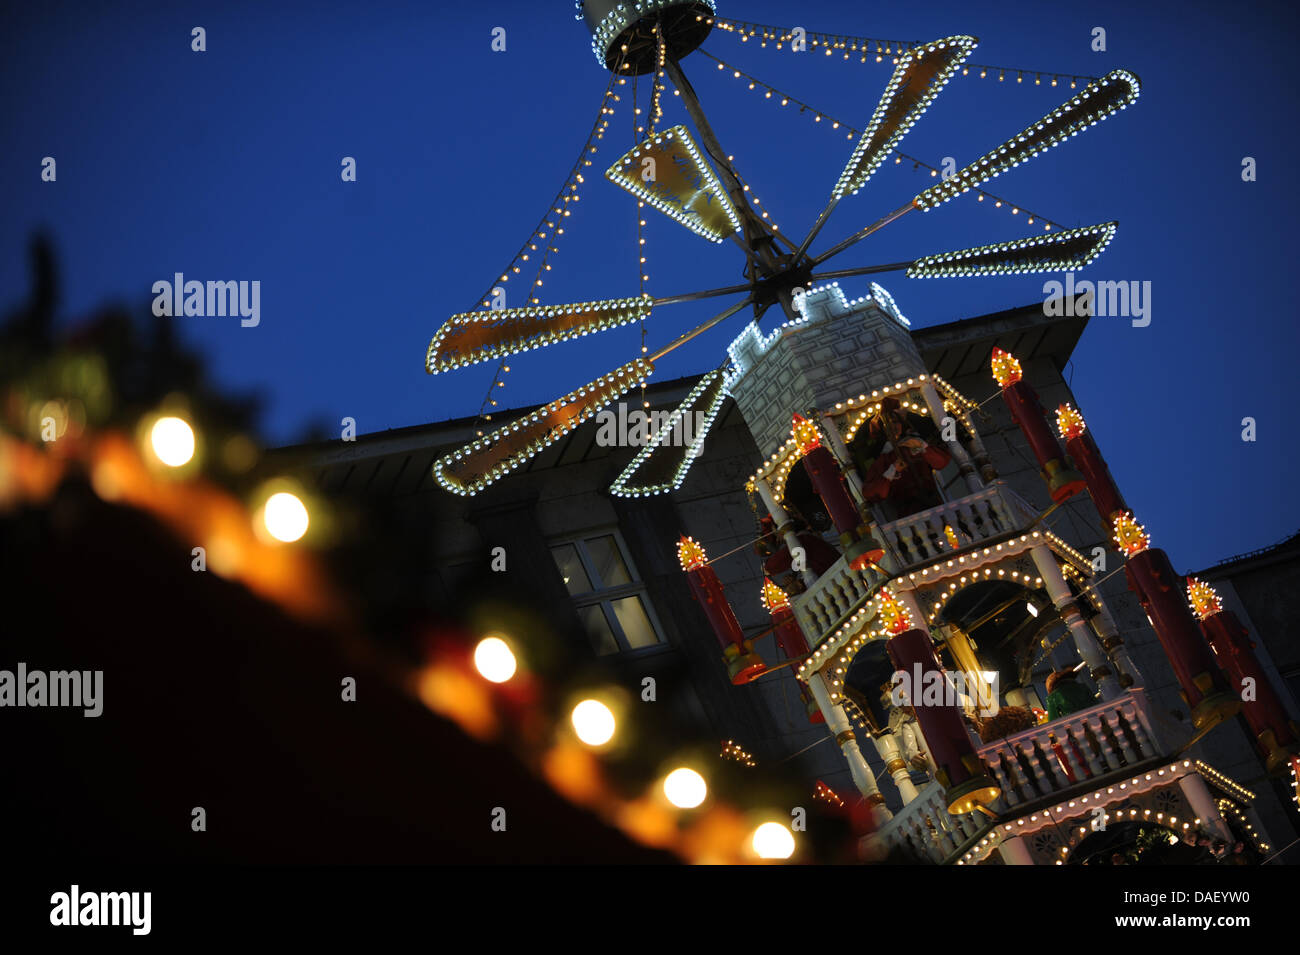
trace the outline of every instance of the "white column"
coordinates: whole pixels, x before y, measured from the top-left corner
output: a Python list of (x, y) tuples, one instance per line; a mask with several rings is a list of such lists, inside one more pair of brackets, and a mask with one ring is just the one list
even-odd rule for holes
[[(970, 493), (976, 493), (984, 489), (984, 485), (976, 471), (974, 464), (965, 448), (955, 439), (943, 441), (958, 464), (960, 473)], [(934, 385), (927, 381), (922, 387), (922, 393), (933, 421), (940, 430), (941, 438), (944, 431), (944, 419), (950, 416), (945, 413), (942, 399)]]
[(911, 781), (906, 760), (903, 756), (897, 739), (892, 732), (887, 732), (873, 736), (873, 742), (881, 759), (899, 791), (905, 805), (910, 803), (918, 796), (918, 791)]
[(1109, 701), (1120, 695), (1122, 691), (1117, 678), (1107, 663), (1107, 659), (1072, 595), (1058, 564), (1055, 555), (1047, 544), (1038, 544), (1031, 548), (1031, 555), (1052, 601), (1073, 636), (1079, 655), (1088, 666), (1101, 691), (1104, 700)]
[(1023, 838), (1019, 836), (1013, 836), (1002, 840), (997, 848), (1007, 865), (1034, 865), (1033, 859)]
[(833, 703), (821, 673), (813, 673), (808, 681), (808, 685), (825, 718), (827, 728), (832, 733), (844, 756), (855, 784), (871, 808), (873, 820), (878, 827), (894, 817), (885, 805), (883, 795), (880, 791), (874, 774), (858, 746), (850, 721), (840, 705)]
[[(792, 521), (788, 513), (776, 500), (775, 495), (765, 479), (756, 479), (755, 486), (761, 499), (774, 521), (777, 530), (793, 557), (796, 552), (795, 548), (802, 550), (803, 546), (794, 531)], [(811, 587), (819, 578), (807, 566), (805, 561), (805, 567), (798, 572), (806, 587)]]
[(1099, 594), (1095, 594), (1095, 601), (1099, 613), (1092, 618), (1091, 625), (1098, 635), (1103, 650), (1119, 670), (1131, 677), (1134, 686), (1144, 686), (1143, 677), (1133, 662), (1124, 644), (1114, 620), (1108, 608)]
[[(851, 492), (855, 503), (861, 512), (865, 506), (865, 498), (862, 491), (862, 479), (853, 463), (851, 454), (836, 424), (829, 414), (822, 414), (821, 419), (822, 429), (827, 436), (831, 451), (837, 459)], [(860, 522), (865, 522), (865, 518), (860, 518)]]
[(1203, 826), (1231, 844), (1235, 838), (1223, 819), (1203, 778), (1196, 772), (1191, 771), (1179, 778), (1178, 784), (1196, 815), (1200, 819)]

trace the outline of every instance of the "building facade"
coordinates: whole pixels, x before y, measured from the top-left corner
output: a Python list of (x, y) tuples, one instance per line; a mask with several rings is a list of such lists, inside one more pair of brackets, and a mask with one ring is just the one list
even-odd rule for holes
[[(1087, 320), (1080, 316), (1046, 317), (1040, 304), (914, 331), (885, 289), (876, 285), (852, 303), (835, 285), (813, 290), (797, 301), (800, 318), (764, 334), (752, 323), (733, 342), (725, 378), (658, 382), (645, 393), (654, 410), (703, 409), (712, 420), (697, 458), (679, 446), (629, 447), (625, 431), (587, 422), (481, 493), (467, 498), (450, 495), (431, 476), (438, 456), (472, 439), (474, 421), (452, 421), (289, 450), (329, 494), (382, 496), (418, 536), (412, 581), (434, 605), (452, 606), (476, 581), (489, 580), (548, 613), (557, 631), (587, 643), (592, 658), (632, 686), (651, 676), (674, 715), (801, 775), (871, 807), (873, 826), (863, 854), (897, 852), (932, 862), (1046, 864), (1101, 858), (1126, 826), (1159, 825), (1189, 841), (1288, 843), (1295, 837), (1285, 787), (1270, 781), (1245, 722), (1215, 709), (1215, 694), (1188, 690), (1138, 596), (1127, 586), (1124, 558), (1068, 457), (1045, 467), (1041, 448), (989, 373), (992, 356), (1005, 352), (1048, 409), (1074, 401), (1062, 372)], [(932, 669), (967, 675), (956, 699), (932, 706), (921, 685)], [(1273, 668), (1269, 672), (1294, 720), (1295, 704)], [(899, 687), (897, 673), (915, 675), (917, 685)]]

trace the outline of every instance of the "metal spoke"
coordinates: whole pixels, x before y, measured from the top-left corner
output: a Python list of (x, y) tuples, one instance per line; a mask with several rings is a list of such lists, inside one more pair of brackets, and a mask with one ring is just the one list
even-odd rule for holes
[(753, 291), (753, 284), (744, 284), (721, 288), (687, 293), (671, 296), (655, 298), (651, 301), (653, 306), (667, 305), (744, 292)]
[(677, 338), (648, 357), (648, 361), (652, 363), (657, 361), (665, 355), (710, 329), (743, 309), (751, 303), (753, 296), (747, 296), (746, 298)]
[(811, 278), (815, 280), (827, 280), (896, 271), (908, 268), (914, 264), (914, 260), (839, 270), (812, 274)]
[(811, 259), (809, 264), (815, 266), (836, 255), (882, 228), (892, 223), (916, 207), (914, 201), (910, 201), (893, 212), (834, 246), (822, 254)]

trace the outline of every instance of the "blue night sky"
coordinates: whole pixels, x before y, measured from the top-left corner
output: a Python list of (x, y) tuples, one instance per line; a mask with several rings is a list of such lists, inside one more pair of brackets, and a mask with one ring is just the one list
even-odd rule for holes
[[(62, 274), (61, 321), (72, 325), (111, 300), (147, 309), (153, 282), (183, 271), (188, 278), (261, 280), (261, 325), (242, 329), (237, 318), (175, 318), (225, 387), (264, 397), (263, 437), (272, 444), (296, 441), (310, 424), (353, 416), (364, 433), (476, 413), (493, 376), (489, 365), (433, 378), (422, 370), (428, 340), (447, 315), (473, 307), (536, 224), (582, 148), (607, 80), (568, 1), (449, 5), (382, 1), (370, 4), (31, 4), (0, 19), (0, 310), (19, 302), (28, 284), (27, 240), (39, 228), (53, 237)], [(982, 40), (970, 62), (1095, 76), (1122, 65), (1142, 77), (1137, 105), (990, 184), (991, 191), (1069, 227), (1120, 219), (1116, 242), (1081, 278), (1151, 281), (1151, 325), (1142, 329), (1119, 317), (1093, 319), (1066, 374), (1130, 504), (1183, 571), (1271, 543), (1300, 526), (1300, 504), (1286, 482), (1296, 463), (1282, 388), (1296, 357), (1292, 245), (1297, 94), (1289, 58), (1297, 16), (1290, 4), (946, 2), (883, 4), (719, 0), (723, 17), (908, 41), (969, 32)], [(683, 61), (722, 142), (782, 230), (802, 236), (825, 200), (853, 144), (840, 132), (768, 101), (697, 54)], [(630, 82), (593, 164), (544, 288), (544, 302), (636, 295), (634, 202), (600, 174), (633, 140)], [(966, 163), (1069, 97), (1069, 88), (981, 79), (957, 76), (901, 147), (913, 156)], [(848, 123), (865, 125), (892, 67), (763, 48), (716, 31), (704, 49)], [(903, 221), (834, 260), (838, 269), (1031, 235), (1023, 218), (967, 197)], [(635, 326), (512, 359), (502, 407), (543, 402), (635, 356), (640, 340)], [(891, 274), (879, 279), (918, 328), (1042, 300), (1044, 276), (920, 281)], [(713, 245), (649, 211), (649, 292), (662, 295), (741, 282), (741, 256), (733, 244)], [(841, 203), (815, 250), (895, 209), (931, 181), (926, 172), (887, 163), (862, 193)], [(659, 364), (658, 381), (713, 368), (745, 319), (737, 317)], [(647, 325), (652, 349), (719, 309), (726, 299), (659, 309)], [(687, 121), (679, 102), (667, 96), (664, 126)], [(57, 158), (57, 183), (40, 182), (41, 157)], [(341, 157), (357, 158), (358, 182), (340, 181)], [(190, 29), (205, 26), (208, 52), (190, 51)], [(1242, 156), (1258, 160), (1258, 182), (1241, 181)], [(1107, 53), (1089, 49), (1094, 26), (1107, 29)], [(1244, 416), (1258, 420), (1258, 441), (1240, 440)], [(506, 52), (491, 51), (493, 27), (506, 28)], [(866, 278), (841, 282), (850, 298), (865, 292)], [(523, 282), (514, 281), (508, 305), (522, 304)]]

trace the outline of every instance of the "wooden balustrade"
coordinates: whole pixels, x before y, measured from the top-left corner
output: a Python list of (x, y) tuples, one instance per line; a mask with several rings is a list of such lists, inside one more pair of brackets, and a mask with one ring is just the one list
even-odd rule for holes
[(912, 569), (952, 553), (954, 549), (945, 532), (945, 527), (952, 527), (960, 548), (1016, 532), (1027, 527), (1037, 515), (1030, 506), (1008, 488), (996, 484), (981, 491), (883, 525), (880, 529), (885, 545), (892, 552), (899, 571)]
[(851, 611), (873, 594), (884, 577), (872, 570), (855, 571), (849, 568), (847, 561), (842, 557), (807, 590), (791, 599), (792, 608), (811, 644), (816, 644)]
[(978, 752), (1004, 793), (1000, 801), (1003, 811), (1107, 777), (1159, 755), (1166, 755), (1149, 719), (1149, 705), (1141, 689), (1131, 689), (1120, 697), (985, 745)]
[[(881, 526), (879, 530), (888, 555), (884, 563), (897, 574), (953, 552), (944, 532), (945, 526), (952, 526), (962, 547), (1024, 529), (1036, 516), (1032, 508), (1005, 486), (995, 485), (982, 491)], [(883, 576), (872, 570), (852, 571), (842, 557), (807, 590), (792, 599), (792, 607), (812, 645), (816, 645), (855, 608), (873, 593)]]
[(871, 838), (887, 849), (900, 848), (918, 859), (928, 859), (935, 863), (942, 863), (955, 853), (959, 848), (988, 828), (989, 820), (976, 812), (956, 815), (948, 813), (942, 787), (932, 780), (918, 794), (917, 798), (903, 808)]

